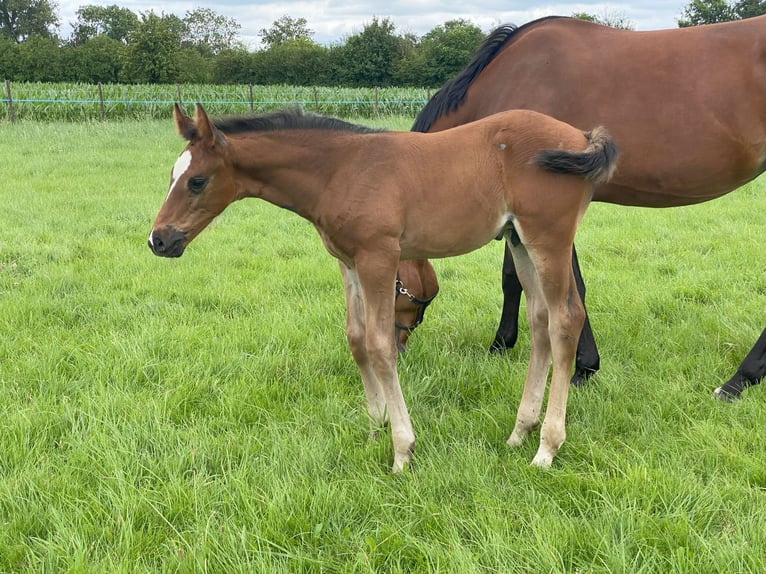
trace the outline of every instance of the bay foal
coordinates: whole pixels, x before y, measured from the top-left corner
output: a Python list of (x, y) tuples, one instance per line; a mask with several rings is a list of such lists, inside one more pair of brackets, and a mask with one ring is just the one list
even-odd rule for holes
[(379, 132), (331, 118), (292, 111), (212, 122), (199, 104), (194, 119), (186, 116), (176, 104), (173, 112), (178, 131), (189, 143), (172, 168), (170, 188), (149, 235), (149, 246), (157, 256), (180, 257), (191, 240), (233, 201), (253, 196), (293, 211), (313, 223), (329, 253), (339, 260), (347, 304), (346, 332), (350, 349), (361, 373), (371, 425), (375, 428), (390, 422), (394, 451), (393, 472), (401, 471), (410, 461), (416, 440), (397, 376), (394, 325), (396, 276), (399, 260), (455, 256), (477, 249), (497, 237), (506, 236), (526, 292), (531, 335), (531, 352), (526, 384), (509, 444), (516, 446), (538, 425), (551, 358), (553, 365), (551, 389), (534, 465), (549, 466), (565, 437), (565, 416), (569, 379), (584, 311), (576, 290), (570, 262), (575, 230), (591, 199), (594, 182), (606, 180), (615, 168), (616, 149), (601, 127), (587, 134), (553, 118), (531, 111), (508, 111), (465, 126), (433, 134)]

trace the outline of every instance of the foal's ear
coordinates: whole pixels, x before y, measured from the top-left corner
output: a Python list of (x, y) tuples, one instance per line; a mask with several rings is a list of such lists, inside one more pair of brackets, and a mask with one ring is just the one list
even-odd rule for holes
[(203, 142), (212, 146), (216, 144), (225, 144), (225, 140), (223, 136), (210, 121), (206, 113), (201, 104), (196, 104), (195, 117), (195, 121), (198, 139)]
[(184, 114), (179, 104), (175, 102), (174, 106), (173, 113), (178, 133), (186, 140), (190, 141), (197, 136), (197, 130), (193, 120)]

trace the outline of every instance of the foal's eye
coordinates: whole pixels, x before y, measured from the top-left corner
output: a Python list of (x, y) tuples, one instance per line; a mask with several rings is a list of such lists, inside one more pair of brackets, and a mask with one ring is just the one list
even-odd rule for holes
[(198, 194), (202, 192), (208, 183), (208, 179), (205, 177), (199, 176), (197, 177), (193, 177), (188, 180), (188, 188), (190, 192), (194, 194)]

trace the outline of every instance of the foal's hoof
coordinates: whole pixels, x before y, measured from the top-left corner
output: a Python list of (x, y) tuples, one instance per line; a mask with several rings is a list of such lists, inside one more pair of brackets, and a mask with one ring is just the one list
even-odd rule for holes
[(538, 451), (538, 452), (532, 461), (531, 465), (543, 469), (548, 469), (552, 466), (553, 456), (547, 453), (542, 453)]
[(514, 431), (509, 437), (506, 442), (507, 445), (512, 448), (517, 448), (521, 447), (527, 435)]
[(399, 475), (407, 472), (410, 470), (412, 462), (411, 461), (411, 455), (406, 457), (395, 457), (395, 459), (392, 468), (392, 474)]
[(732, 403), (740, 399), (740, 395), (731, 393), (726, 391), (723, 387), (717, 387), (713, 393), (713, 397), (723, 402)]

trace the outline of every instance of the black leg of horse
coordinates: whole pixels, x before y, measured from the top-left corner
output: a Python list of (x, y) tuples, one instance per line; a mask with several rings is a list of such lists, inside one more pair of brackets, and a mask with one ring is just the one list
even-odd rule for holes
[[(520, 300), (522, 290), (509, 249), (505, 248), (502, 276), (502, 287), (504, 295), (504, 300), (500, 323), (493, 341), (489, 349), (491, 353), (500, 353), (513, 347), (517, 341)], [(586, 319), (578, 343), (575, 365), (575, 372), (572, 378), (572, 384), (579, 387), (600, 368), (600, 360), (586, 309)], [(584, 305), (586, 288), (581, 274), (575, 250), (573, 248), (573, 269), (578, 290)]]
[(714, 396), (722, 401), (731, 402), (739, 398), (743, 390), (748, 387), (754, 385), (759, 384), (766, 375), (766, 328), (760, 336), (735, 373), (725, 384), (715, 390)]
[(578, 343), (575, 361), (575, 370), (571, 383), (576, 386), (581, 386), (594, 374), (600, 369), (600, 359), (587, 312), (587, 307), (585, 303), (586, 289), (581, 273), (580, 268), (575, 249), (573, 244), (573, 251), (572, 264), (577, 288), (586, 311), (585, 321), (580, 336)]
[(489, 349), (490, 353), (501, 353), (513, 347), (517, 341), (518, 329), (518, 321), (522, 288), (518, 278), (512, 256), (507, 244), (504, 251), (504, 258), (502, 272), (502, 288), (504, 297), (500, 323), (493, 341)]

